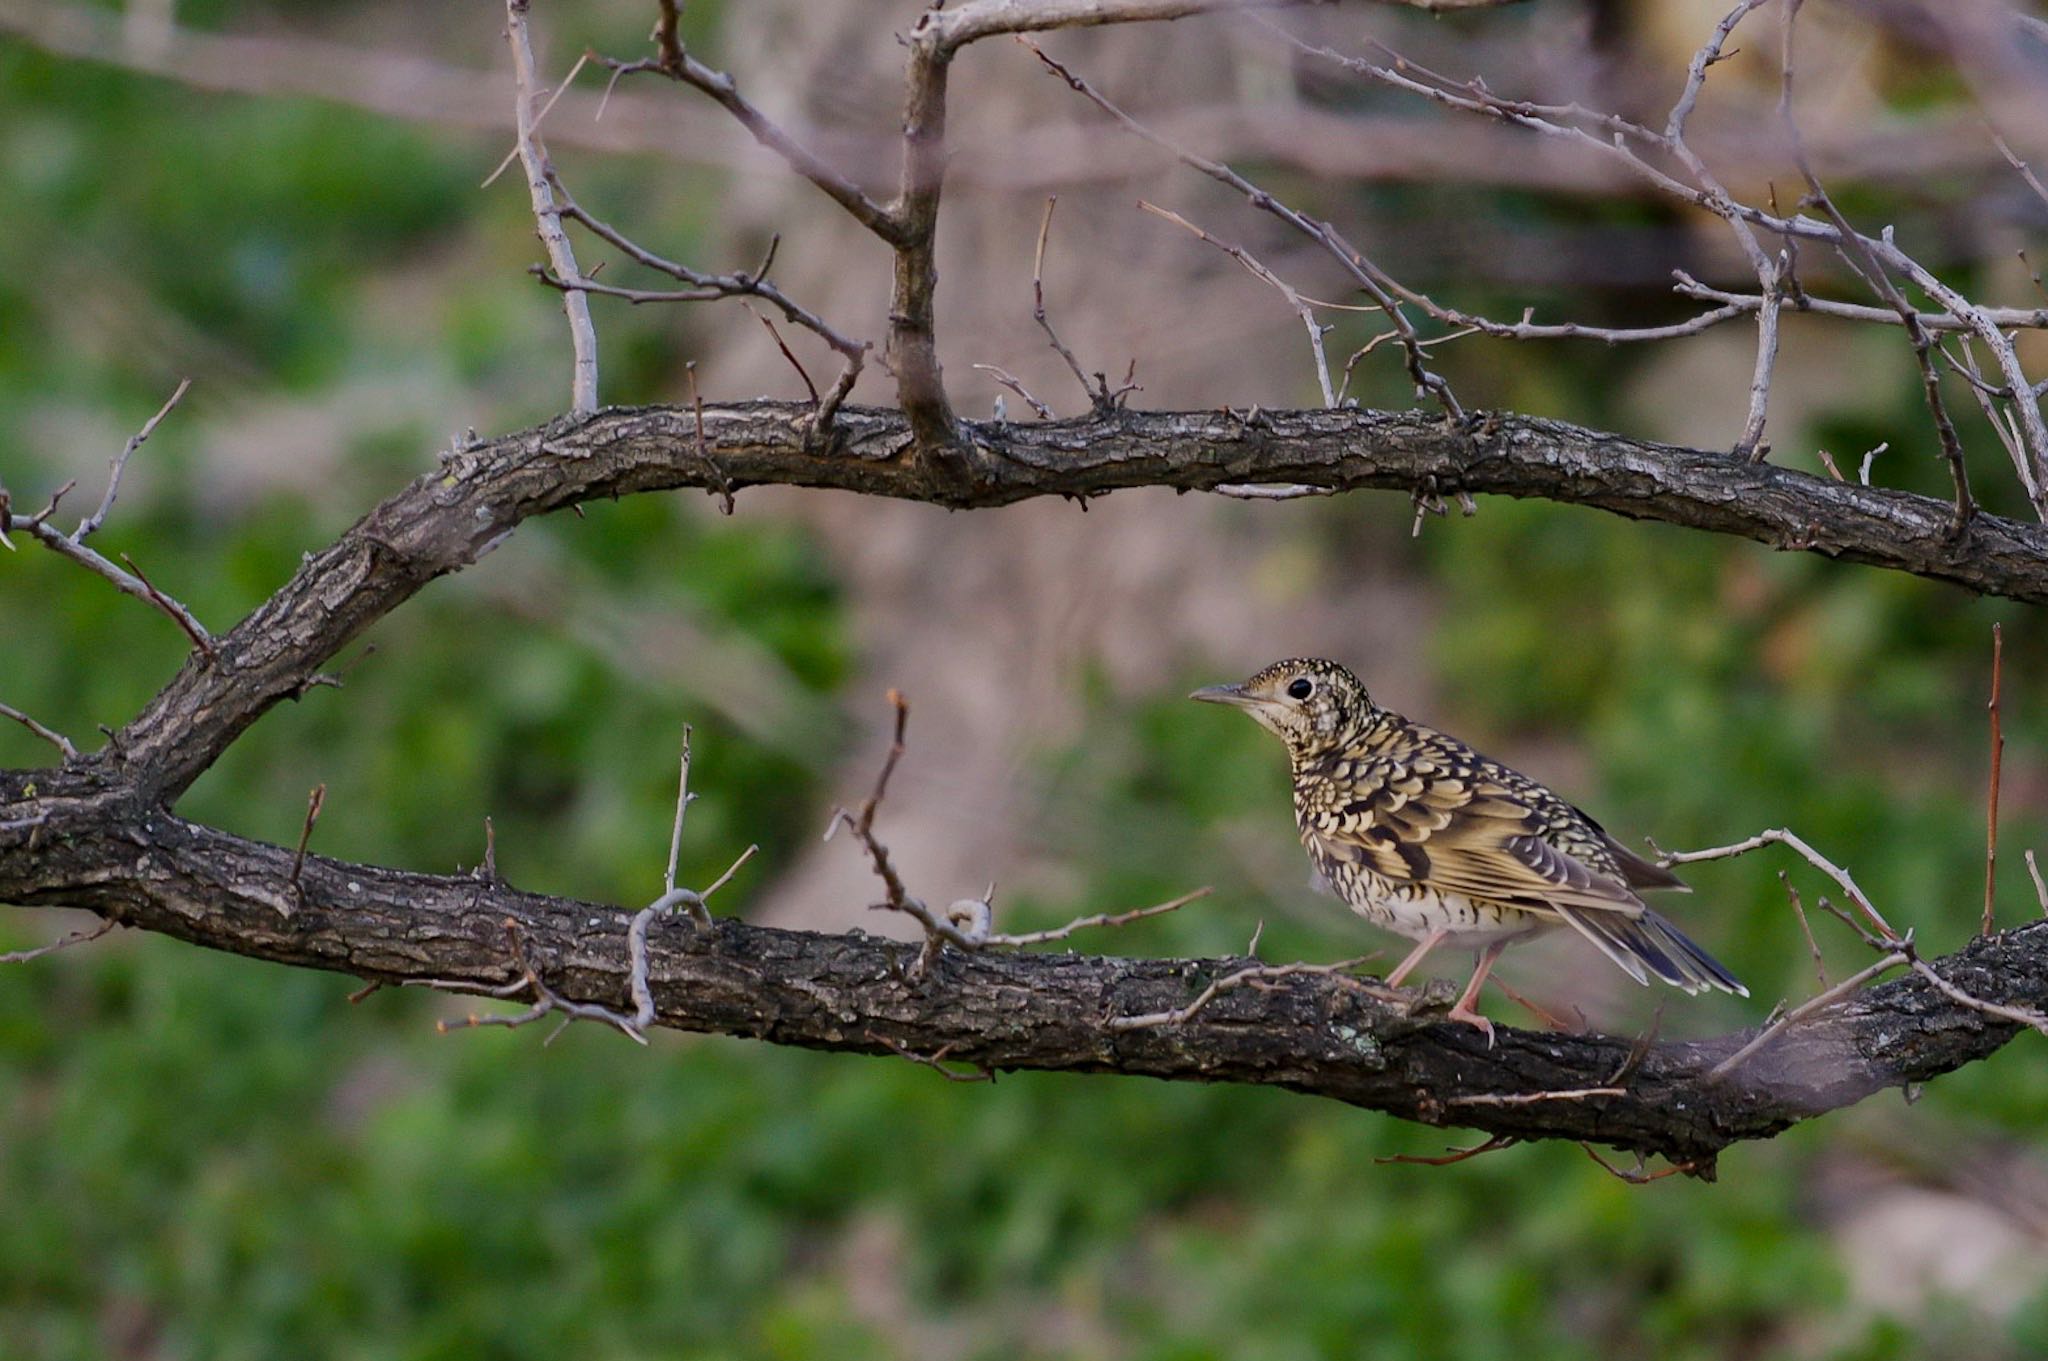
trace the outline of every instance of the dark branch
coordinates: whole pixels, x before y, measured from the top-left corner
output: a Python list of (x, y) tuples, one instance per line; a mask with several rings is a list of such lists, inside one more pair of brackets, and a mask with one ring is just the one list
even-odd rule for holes
[[(909, 976), (921, 944), (665, 918), (649, 924), (646, 961), (656, 1024), (826, 1050), (937, 1055), (984, 1070), (1040, 1069), (1280, 1086), (1432, 1124), (1474, 1127), (1497, 1137), (1585, 1139), (1710, 1170), (1714, 1153), (1892, 1087), (1928, 1080), (1997, 1051), (2020, 1029), (1950, 997), (2014, 1008), (2048, 1007), (2048, 921), (1981, 938), (1921, 973), (1867, 991), (1783, 1034), (1723, 1080), (1711, 1071), (1744, 1044), (1747, 1033), (1688, 1043), (1500, 1029), (1495, 1047), (1401, 995), (1392, 1001), (1344, 976), (1302, 969), (1219, 995), (1183, 1024), (1120, 1029), (1115, 1021), (1182, 1009), (1219, 978), (1259, 965), (1254, 959), (1167, 960), (941, 949), (924, 977)], [(47, 826), (5, 836), (0, 901), (83, 907), (118, 922), (233, 953), (394, 983), (430, 978), (484, 995), (539, 971), (565, 1002), (623, 1012), (634, 1006), (628, 910), (536, 895), (466, 876), (429, 876), (306, 856), (292, 886), (293, 853), (108, 799), (71, 802), (51, 798)]]
[(1500, 414), (1461, 430), (1430, 414), (1359, 411), (1262, 412), (1255, 422), (1224, 412), (1136, 412), (1030, 425), (963, 423), (971, 462), (957, 479), (936, 480), (913, 456), (913, 433), (901, 413), (844, 408), (835, 447), (806, 439), (812, 409), (804, 404), (747, 402), (690, 407), (612, 409), (470, 446), (377, 507), (228, 633), (211, 640), (219, 665), (195, 657), (89, 767), (118, 763), (145, 799), (173, 799), (273, 703), (302, 693), (309, 678), (347, 643), (434, 578), (470, 565), (531, 516), (621, 494), (689, 487), (721, 492), (764, 484), (833, 488), (964, 508), (998, 506), (1044, 495), (1083, 497), (1147, 485), (1190, 491), (1253, 483), (1323, 488), (1501, 494), (1552, 499), (1903, 571), (2018, 600), (2048, 603), (2048, 530), (1979, 512), (1958, 535), (1951, 506), (1940, 501), (1538, 419)]

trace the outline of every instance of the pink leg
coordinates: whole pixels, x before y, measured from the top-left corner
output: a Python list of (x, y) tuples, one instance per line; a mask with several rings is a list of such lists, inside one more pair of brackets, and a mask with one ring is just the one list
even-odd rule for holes
[(1386, 983), (1390, 986), (1398, 987), (1427, 954), (1449, 934), (1447, 928), (1436, 928), (1421, 940), (1414, 948), (1386, 978)]
[(1494, 1029), (1491, 1021), (1473, 1009), (1472, 1004), (1476, 1001), (1494, 963), (1507, 944), (1507, 940), (1500, 940), (1487, 945), (1480, 954), (1476, 968), (1463, 993), (1448, 1014), (1447, 1019), (1472, 1025), (1484, 1032), (1490, 1049), (1494, 1041)]

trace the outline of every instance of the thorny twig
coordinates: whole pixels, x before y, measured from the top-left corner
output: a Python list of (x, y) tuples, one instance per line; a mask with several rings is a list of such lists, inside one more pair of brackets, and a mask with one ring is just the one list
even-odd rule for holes
[(1277, 980), (1297, 975), (1323, 975), (1346, 979), (1362, 990), (1378, 994), (1374, 988), (1363, 980), (1348, 977), (1350, 971), (1374, 957), (1367, 955), (1327, 964), (1252, 965), (1215, 978), (1185, 1006), (1165, 1011), (1107, 1018), (1106, 1026), (1112, 1031), (1123, 1032), (1180, 1025), (1191, 1020), (1219, 997), (1246, 987), (1258, 989), (1271, 986)]
[[(555, 276), (567, 281), (582, 278), (554, 196), (552, 168), (538, 133), (534, 107), (538, 83), (527, 23), (528, 0), (506, 0), (507, 34), (515, 71), (517, 148), (525, 173), (536, 229)], [(580, 416), (598, 410), (598, 372), (597, 339), (584, 290), (572, 288), (563, 290), (562, 304), (570, 329), (573, 355), (572, 411)]]
[(119, 924), (109, 917), (88, 929), (72, 932), (47, 945), (10, 953), (0, 954), (0, 966), (29, 962), (38, 958), (96, 940), (112, 931)]
[(81, 543), (103, 524), (115, 501), (123, 474), (130, 458), (153, 434), (158, 426), (180, 402), (190, 388), (192, 379), (186, 378), (181, 380), (172, 394), (163, 404), (125, 444), (119, 454), (110, 461), (109, 480), (102, 498), (95, 510), (79, 524), (70, 537), (73, 543)]
[[(679, 909), (701, 929), (713, 926), (705, 901), (728, 882), (758, 851), (758, 845), (750, 845), (702, 892), (674, 887), (685, 811), (696, 796), (688, 790), (691, 759), (691, 728), (685, 725), (679, 764), (678, 791), (669, 852), (664, 872), (662, 895), (634, 914), (627, 928), (629, 967), (628, 988), (635, 1005), (631, 1015), (598, 1004), (573, 1002), (546, 985), (537, 967), (529, 960), (515, 924), (509, 918), (505, 924), (520, 977), (491, 991), (489, 995), (510, 998), (529, 991), (534, 1001), (526, 1011), (509, 1016), (469, 1016), (461, 1023), (440, 1022), (440, 1030), (494, 1025), (515, 1028), (559, 1012), (563, 1022), (546, 1040), (549, 1045), (576, 1019), (594, 1020), (610, 1026), (644, 1046), (658, 1010), (651, 983), (648, 934), (655, 919)], [(417, 985), (443, 990), (474, 991), (473, 985), (451, 980), (418, 980)]]
[(1992, 629), (1993, 643), (1992, 676), (1988, 705), (1990, 745), (1987, 803), (1987, 845), (1985, 865), (1985, 885), (1981, 933), (1987, 935), (1993, 932), (1996, 873), (1998, 818), (2003, 746), (2000, 712), (2000, 693), (2002, 670), (2002, 626), (1994, 621)]
[(930, 1055), (920, 1054), (887, 1037), (870, 1030), (867, 1034), (869, 1039), (901, 1058), (933, 1070), (950, 1082), (959, 1083), (994, 1082), (996, 1073), (991, 1069), (978, 1065), (973, 1073), (963, 1073), (945, 1066), (945, 1060), (958, 1045), (958, 1041), (948, 1042)]
[(75, 760), (79, 754), (75, 746), (68, 738), (43, 724), (24, 712), (0, 702), (0, 718), (7, 718), (22, 724), (33, 734), (56, 747), (66, 761)]
[(326, 785), (322, 782), (310, 792), (307, 807), (287, 883), (293, 893), (303, 903), (303, 892), (301, 877), (309, 840), (324, 804)]
[(1453, 1165), (1484, 1154), (1511, 1147), (1522, 1141), (1513, 1135), (1493, 1135), (1478, 1145), (1450, 1149), (1443, 1155), (1398, 1154), (1375, 1157), (1374, 1162), (1379, 1165), (1398, 1164), (1420, 1165), (1437, 1167)]
[(1308, 333), (1315, 369), (1325, 408), (1335, 408), (1339, 402), (1333, 388), (1323, 342), (1326, 329), (1317, 319), (1310, 301), (1242, 247), (1223, 241), (1179, 214), (1141, 199), (1139, 207), (1187, 230), (1206, 243), (1214, 245), (1239, 263), (1246, 271), (1275, 289), (1302, 321)]

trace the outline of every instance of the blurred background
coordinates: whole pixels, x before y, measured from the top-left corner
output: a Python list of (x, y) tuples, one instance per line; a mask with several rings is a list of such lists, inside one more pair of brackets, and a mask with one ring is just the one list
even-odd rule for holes
[[(959, 1087), (913, 1065), (658, 1033), (649, 1052), (606, 1030), (434, 1033), (469, 1002), (386, 992), (349, 1007), (352, 983), (122, 934), (0, 975), (0, 1357), (1396, 1357), (2030, 1357), (2048, 1351), (2048, 1076), (2032, 1038), (1903, 1102), (1893, 1093), (1722, 1158), (1720, 1183), (1622, 1184), (1570, 1146), (1519, 1147), (1447, 1169), (1375, 1163), (1460, 1137), (1281, 1093), (1036, 1074)], [(2018, 852), (2048, 839), (2046, 642), (2026, 611), (1916, 580), (1554, 505), (1483, 499), (1475, 517), (1424, 518), (1392, 494), (1256, 504), (1151, 491), (965, 515), (825, 493), (752, 490), (728, 519), (701, 495), (645, 496), (546, 520), (380, 624), (346, 685), (272, 712), (179, 805), (182, 814), (290, 845), (313, 784), (329, 790), (313, 849), (432, 872), (474, 866), (493, 818), (499, 870), (524, 888), (636, 905), (658, 893), (681, 725), (698, 734), (684, 871), (695, 883), (762, 843), (718, 909), (786, 927), (887, 930), (856, 848), (818, 833), (873, 777), (893, 685), (911, 697), (910, 745), (881, 824), (916, 892), (942, 902), (999, 881), (999, 922), (1016, 930), (1216, 886), (1211, 900), (1077, 945), (1146, 955), (1240, 951), (1261, 921), (1266, 959), (1336, 959), (1393, 944), (1309, 889), (1277, 748), (1250, 724), (1180, 697), (1293, 652), (1345, 659), (1388, 705), (1446, 727), (1575, 797), (1626, 839), (1702, 847), (1789, 825), (1835, 859), (1933, 953), (1960, 945), (1981, 908), (1990, 625), (2006, 628), (2002, 919), (2038, 912)], [(135, 0), (126, 8), (0, 0), (0, 479), (29, 507), (74, 476), (82, 514), (123, 441), (186, 375), (193, 392), (137, 458), (103, 539), (222, 630), (462, 430), (513, 431), (568, 407), (568, 345), (516, 171), (478, 189), (511, 146), (508, 65), (496, 6)], [(1684, 318), (1670, 271), (1753, 289), (1728, 230), (1567, 151), (1302, 65), (1256, 22), (1205, 20), (1044, 40), (1136, 115), (1331, 219), (1405, 283), (1491, 316), (1634, 326)], [(1318, 400), (1300, 322), (1270, 289), (1136, 200), (1177, 210), (1320, 298), (1351, 299), (1341, 275), (1239, 201), (1114, 128), (1012, 43), (988, 42), (958, 61), (939, 292), (941, 349), (956, 406), (989, 413), (999, 364), (1066, 415), (1086, 406), (1031, 321), (1031, 254), (1047, 194), (1060, 195), (1044, 272), (1052, 316), (1090, 369), (1136, 369), (1140, 407), (1307, 406)], [(2048, 215), (1988, 141), (1986, 114), (2024, 156), (2048, 156), (2048, 48), (1997, 5), (1811, 0), (1801, 20), (1800, 121), (1837, 199), (1987, 303), (2036, 304), (2026, 261)], [(846, 332), (882, 337), (888, 256), (698, 95), (641, 77), (610, 96), (588, 71), (545, 125), (556, 163), (582, 203), (658, 252), (709, 269), (751, 267), (779, 232), (778, 281)], [(1283, 21), (1350, 52), (1370, 39), (1503, 93), (1663, 119), (1718, 5), (1541, 0), (1448, 18), (1362, 5)], [(690, 4), (692, 49), (879, 195), (893, 180), (907, 2)], [(1768, 854), (1696, 868), (1673, 914), (1752, 985), (1750, 1001), (1647, 994), (1572, 940), (1517, 950), (1500, 971), (1520, 991), (1604, 1029), (1694, 1036), (1750, 1024), (1817, 985), (1779, 870), (1812, 899), (1826, 888), (1804, 864)], [(1746, 322), (1656, 347), (1456, 340), (1433, 352), (1463, 401), (1712, 448), (1740, 433), (1755, 334)], [(0, 559), (0, 697), (79, 739), (130, 717), (184, 653), (169, 623), (44, 552)], [(1875, 481), (1946, 494), (1909, 350), (1898, 332), (1788, 314), (1768, 437), (1786, 467), (1874, 460)], [(733, 305), (640, 310), (596, 299), (606, 402), (687, 401), (690, 362), (708, 399), (802, 394), (763, 328)], [(1775, 132), (1777, 18), (1766, 8), (1711, 75), (1693, 140), (1738, 197), (1798, 196)], [(535, 7), (543, 70), (560, 75), (582, 49), (641, 56), (652, 4), (592, 0)], [(2002, 453), (1962, 390), (1951, 393), (1984, 502), (2025, 513)], [(1412, 402), (1395, 351), (1360, 359), (1350, 391), (1373, 407)], [(78, 923), (59, 912), (3, 912), (0, 950), (44, 943)], [(1862, 300), (1837, 264), (1808, 253), (1808, 287)], [(1819, 932), (1834, 978), (1866, 961), (1831, 922)], [(1337, 313), (1340, 357), (1380, 329), (1373, 314)], [(49, 750), (8, 725), (0, 763), (40, 764)], [(872, 366), (854, 400), (893, 399)]]

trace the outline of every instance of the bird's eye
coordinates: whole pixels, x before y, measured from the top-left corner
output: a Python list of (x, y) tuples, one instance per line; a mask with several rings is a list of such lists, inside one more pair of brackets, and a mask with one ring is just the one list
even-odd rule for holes
[(1298, 701), (1306, 700), (1314, 693), (1314, 684), (1308, 677), (1296, 677), (1287, 688), (1287, 694), (1292, 698)]

